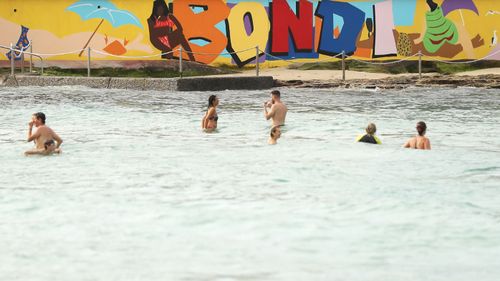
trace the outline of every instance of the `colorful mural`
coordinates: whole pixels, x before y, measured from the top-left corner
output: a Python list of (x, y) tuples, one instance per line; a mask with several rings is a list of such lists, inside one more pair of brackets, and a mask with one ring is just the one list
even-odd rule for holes
[[(97, 51), (93, 56), (99, 60), (174, 59), (180, 55), (178, 50), (181, 46), (183, 59), (207, 64), (222, 63), (232, 63), (242, 67), (258, 59), (262, 62), (276, 62), (282, 59), (313, 61), (337, 55), (343, 52), (361, 59), (396, 59), (414, 55), (420, 51), (426, 56), (449, 60), (476, 59), (491, 55), (490, 59), (500, 60), (497, 31), (500, 27), (500, 1), (480, 0), (383, 0), (361, 1), (349, 0), (327, 1), (295, 0), (249, 0), (245, 1), (229, 0), (143, 0), (139, 1), (121, 0), (56, 0), (50, 1), (28, 0), (2, 0), (0, 4), (0, 45), (8, 46), (12, 43), (19, 49), (25, 48), (32, 41), (34, 53), (40, 53), (50, 60), (84, 60), (86, 55), (82, 50), (88, 46)], [(1, 59), (8, 60), (11, 52), (4, 52)], [(261, 50), (257, 55), (256, 46)]]

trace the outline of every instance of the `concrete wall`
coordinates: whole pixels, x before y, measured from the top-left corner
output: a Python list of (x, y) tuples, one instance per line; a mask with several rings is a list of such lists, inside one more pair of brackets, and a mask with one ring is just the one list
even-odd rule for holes
[(268, 89), (274, 87), (274, 82), (273, 78), (269, 76), (253, 77), (217, 77), (189, 78), (121, 78), (99, 77), (67, 77), (23, 76), (19, 75), (17, 76), (10, 76), (0, 77), (0, 86), (8, 87), (25, 86), (84, 86), (94, 88), (130, 89), (139, 90), (176, 91), (203, 91), (232, 90), (244, 89), (249, 90)]

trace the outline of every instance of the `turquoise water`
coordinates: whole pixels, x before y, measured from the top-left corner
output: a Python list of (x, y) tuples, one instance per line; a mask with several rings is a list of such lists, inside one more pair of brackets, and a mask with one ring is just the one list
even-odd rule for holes
[[(262, 104), (269, 97), (266, 91), (220, 91), (219, 132), (211, 134), (201, 133), (200, 126), (209, 92), (182, 93), (148, 92), (61, 87), (49, 88), (1, 88), (0, 93), (0, 280), (468, 280), (497, 280), (500, 275), (500, 141), (498, 135), (500, 119), (500, 91), (479, 89), (411, 89), (403, 91), (373, 91), (306, 89), (282, 89), (283, 99), (289, 107), (286, 129), (277, 146), (266, 145), (269, 123), (263, 119)], [(48, 115), (47, 123), (65, 140), (62, 155), (49, 157), (24, 157), (22, 152), (33, 146), (25, 142), (30, 114), (41, 110)], [(427, 121), (433, 151), (414, 151), (400, 148), (406, 139), (414, 134), (415, 122)], [(368, 122), (376, 122), (383, 145), (377, 146), (353, 142)]]

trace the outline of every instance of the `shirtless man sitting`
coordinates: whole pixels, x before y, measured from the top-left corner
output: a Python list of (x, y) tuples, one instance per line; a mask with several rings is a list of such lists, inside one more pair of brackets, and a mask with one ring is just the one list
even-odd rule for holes
[(49, 155), (55, 153), (59, 154), (60, 153), (62, 152), (60, 148), (56, 148), (55, 141), (53, 140), (49, 140), (45, 142), (44, 146), (44, 150), (33, 149), (33, 150), (26, 151), (25, 154), (26, 156), (33, 155)]
[[(275, 90), (271, 92), (271, 101), (265, 102), (264, 105), (264, 115), (267, 121), (268, 120), (272, 118), (272, 126), (280, 126), (284, 125), (286, 116), (288, 110), (286, 106), (280, 99), (280, 92), (277, 90)], [(270, 107), (270, 111), (268, 111), (269, 106)]]
[[(63, 141), (52, 129), (45, 125), (46, 117), (44, 113), (40, 112), (33, 114), (32, 119), (29, 123), (28, 139), (27, 140), (28, 142), (35, 141), (36, 148), (26, 151), (25, 154), (28, 155), (39, 154), (46, 155), (54, 153), (59, 153), (61, 152), (60, 148), (59, 148)], [(33, 126), (37, 127), (36, 131), (33, 135), (32, 130)], [(57, 142), (57, 145), (54, 143)]]

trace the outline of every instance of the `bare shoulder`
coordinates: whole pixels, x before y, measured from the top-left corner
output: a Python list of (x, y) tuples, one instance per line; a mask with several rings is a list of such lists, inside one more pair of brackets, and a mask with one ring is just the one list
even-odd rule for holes
[(277, 103), (272, 106), (278, 108), (282, 110), (287, 110), (287, 107), (284, 103), (280, 102), (281, 103)]
[(414, 142), (416, 142), (416, 138), (414, 137), (411, 138), (410, 137), (404, 145), (405, 148), (408, 148), (414, 146)]
[(47, 131), (50, 135), (55, 136), (57, 135), (54, 130), (49, 127), (45, 127), (47, 128)]

